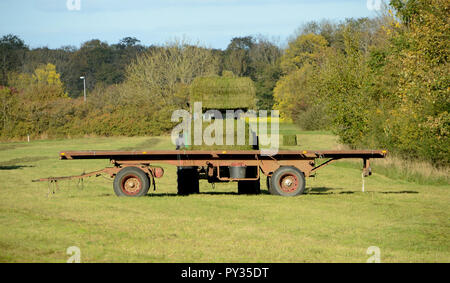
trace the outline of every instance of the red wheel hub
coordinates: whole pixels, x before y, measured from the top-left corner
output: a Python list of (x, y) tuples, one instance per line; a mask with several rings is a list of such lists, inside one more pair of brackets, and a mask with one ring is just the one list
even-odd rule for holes
[(294, 192), (298, 189), (299, 185), (298, 177), (293, 174), (287, 173), (280, 177), (279, 182), (280, 187), (282, 191), (286, 193), (290, 193)]
[(137, 195), (142, 188), (142, 184), (140, 180), (137, 176), (133, 175), (128, 175), (123, 178), (121, 184), (121, 188), (124, 193), (128, 195)]

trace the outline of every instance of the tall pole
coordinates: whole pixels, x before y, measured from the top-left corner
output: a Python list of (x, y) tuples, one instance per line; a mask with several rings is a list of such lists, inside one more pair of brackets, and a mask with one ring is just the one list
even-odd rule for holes
[(84, 84), (84, 101), (85, 103), (87, 99), (86, 94), (86, 83), (85, 76), (81, 76), (80, 79), (82, 79)]
[(84, 101), (85, 103), (87, 99), (86, 94), (86, 79), (85, 78), (83, 79), (84, 85)]

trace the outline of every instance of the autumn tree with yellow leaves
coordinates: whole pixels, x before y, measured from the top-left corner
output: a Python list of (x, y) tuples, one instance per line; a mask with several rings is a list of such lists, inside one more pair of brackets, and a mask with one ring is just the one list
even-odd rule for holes
[(449, 139), (450, 127), (450, 82), (448, 60), (450, 42), (449, 11), (450, 2), (443, 0), (393, 0), (389, 11), (375, 19), (349, 20), (333, 27), (331, 38), (334, 44), (329, 44), (321, 38), (321, 31), (311, 34), (301, 34), (289, 44), (281, 63), (285, 74), (278, 82), (274, 91), (275, 107), (280, 110), (284, 117), (295, 122), (306, 129), (332, 129), (340, 138), (342, 142), (356, 148), (384, 147), (407, 158), (418, 158), (427, 160), (438, 166), (450, 164), (450, 143)]

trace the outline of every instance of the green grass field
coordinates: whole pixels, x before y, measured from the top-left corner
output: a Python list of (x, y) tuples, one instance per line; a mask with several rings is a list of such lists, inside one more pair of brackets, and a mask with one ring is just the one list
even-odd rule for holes
[[(258, 196), (237, 196), (237, 183), (217, 184), (214, 188), (205, 181), (201, 181), (201, 194), (182, 197), (176, 195), (176, 168), (163, 165), (166, 175), (157, 181), (157, 190), (142, 198), (119, 198), (114, 195), (111, 181), (103, 178), (86, 178), (83, 188), (74, 181), (61, 182), (57, 193), (47, 198), (48, 183), (31, 183), (32, 179), (51, 176), (66, 176), (108, 167), (108, 161), (60, 161), (57, 154), (61, 150), (173, 149), (168, 137), (119, 137), (4, 143), (0, 144), (0, 211), (0, 262), (66, 262), (69, 257), (66, 253), (67, 247), (76, 246), (81, 249), (81, 262), (366, 262), (370, 256), (366, 253), (369, 246), (378, 246), (381, 251), (381, 262), (450, 262), (450, 206), (450, 186), (446, 183), (420, 184), (376, 173), (365, 179), (365, 194), (362, 190), (361, 169), (353, 162), (340, 161), (320, 171), (316, 178), (307, 179), (308, 194), (293, 199), (268, 195), (262, 179), (263, 194)], [(335, 149), (340, 147), (335, 137), (326, 132), (299, 133), (298, 140), (302, 149)], [(296, 134), (295, 128), (284, 129), (288, 134)]]

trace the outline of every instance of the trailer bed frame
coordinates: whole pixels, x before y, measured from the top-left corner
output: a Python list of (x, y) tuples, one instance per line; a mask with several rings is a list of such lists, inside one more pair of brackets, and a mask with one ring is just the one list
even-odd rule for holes
[[(74, 176), (42, 178), (34, 181), (47, 181), (56, 182), (60, 180), (74, 179), (100, 175), (105, 173), (115, 178), (124, 168), (138, 168), (144, 172), (155, 186), (155, 178), (161, 178), (164, 174), (163, 169), (156, 165), (163, 164), (174, 165), (181, 169), (198, 170), (195, 178), (208, 179), (210, 183), (235, 181), (254, 185), (257, 181), (259, 190), (260, 171), (270, 179), (282, 166), (292, 168), (291, 173), (286, 173), (290, 181), (299, 181), (299, 176), (295, 171), (303, 174), (303, 178), (313, 176), (319, 170), (333, 162), (343, 159), (361, 159), (363, 163), (363, 176), (371, 176), (370, 159), (383, 158), (387, 155), (387, 150), (333, 150), (323, 151), (305, 150), (299, 151), (295, 150), (282, 150), (273, 155), (267, 155), (262, 151), (258, 150), (236, 151), (219, 150), (207, 151), (171, 150), (127, 151), (113, 151), (91, 150), (89, 151), (61, 151), (59, 155), (61, 160), (78, 160), (109, 159), (113, 167), (108, 167), (101, 170)], [(223, 171), (234, 166), (242, 166), (254, 168), (252, 175), (234, 179)], [(316, 161), (325, 159), (320, 164)], [(280, 183), (281, 188), (284, 183)]]

